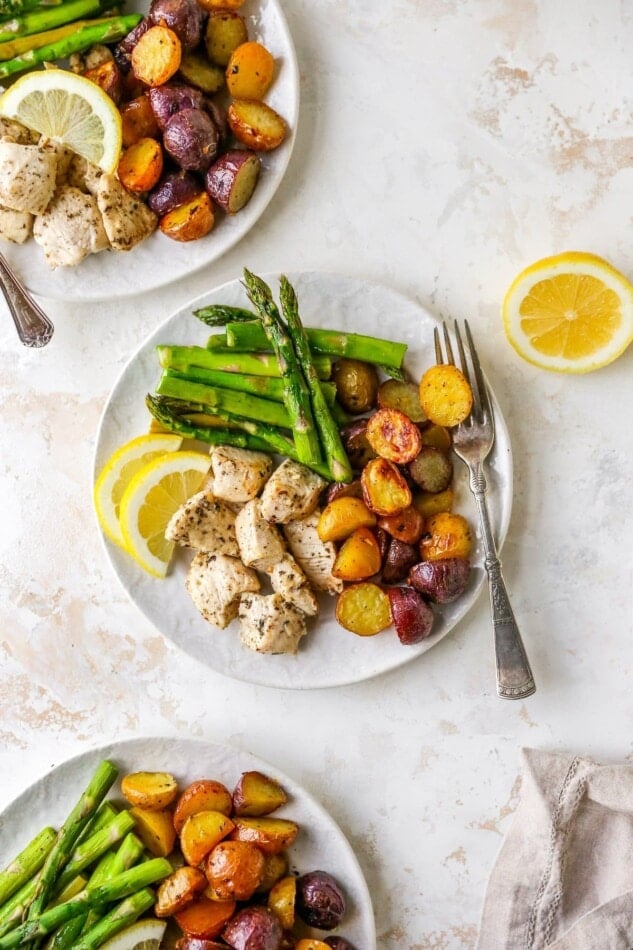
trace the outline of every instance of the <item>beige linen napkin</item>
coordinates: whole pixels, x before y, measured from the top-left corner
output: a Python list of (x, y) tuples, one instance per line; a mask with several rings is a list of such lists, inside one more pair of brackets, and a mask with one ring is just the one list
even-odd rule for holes
[(539, 950), (546, 947), (555, 950), (631, 950), (633, 946), (633, 765), (600, 765), (586, 758), (527, 749), (522, 751), (523, 777), (520, 802), (491, 874), (484, 903), (477, 950)]

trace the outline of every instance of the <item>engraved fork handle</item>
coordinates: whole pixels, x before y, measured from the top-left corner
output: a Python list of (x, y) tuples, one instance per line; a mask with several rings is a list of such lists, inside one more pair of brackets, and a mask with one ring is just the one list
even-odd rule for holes
[(474, 495), (482, 531), (485, 556), (484, 562), (488, 578), (494, 636), (497, 682), (497, 692), (500, 697), (508, 699), (522, 699), (534, 694), (536, 687), (517, 623), (515, 619), (502, 575), (500, 560), (498, 556), (491, 526), (486, 497), (486, 481), (482, 463), (470, 464), (470, 488)]
[(4, 257), (0, 253), (0, 287), (6, 300), (20, 339), (23, 344), (29, 347), (43, 347), (49, 342), (53, 335), (54, 329), (53, 324), (29, 294), (21, 282), (8, 264)]

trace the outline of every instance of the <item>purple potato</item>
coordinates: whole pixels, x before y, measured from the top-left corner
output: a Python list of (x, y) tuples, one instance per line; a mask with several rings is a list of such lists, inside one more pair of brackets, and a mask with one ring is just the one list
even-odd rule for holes
[(221, 144), (225, 142), (229, 134), (229, 128), (225, 110), (217, 103), (209, 97), (205, 97), (204, 107), (211, 117), (217, 127)]
[(195, 108), (176, 113), (169, 120), (163, 132), (163, 145), (166, 151), (181, 168), (190, 171), (205, 172), (216, 156), (218, 150), (219, 138), (215, 124), (206, 112)]
[(368, 419), (361, 419), (344, 426), (341, 431), (341, 436), (345, 450), (353, 469), (361, 471), (367, 463), (367, 462), (376, 457), (376, 453), (368, 442), (366, 435), (367, 423)]
[(404, 580), (411, 569), (419, 560), (419, 553), (414, 546), (392, 537), (383, 562), (382, 579), (385, 583), (392, 584)]
[(148, 204), (151, 210), (161, 217), (178, 207), (190, 201), (201, 192), (201, 184), (199, 179), (189, 172), (181, 170), (177, 172), (170, 172), (162, 178), (158, 185), (149, 193)]
[(205, 109), (204, 97), (200, 91), (192, 87), (182, 84), (166, 84), (149, 89), (147, 94), (158, 126), (162, 132), (173, 115), (188, 109)]
[(250, 199), (257, 183), (261, 166), (260, 159), (254, 152), (243, 149), (233, 149), (222, 154), (209, 168), (206, 175), (206, 188), (209, 195), (221, 209), (230, 214), (236, 213), (244, 207)]
[(354, 497), (362, 499), (362, 488), (360, 479), (356, 479), (348, 483), (337, 482), (330, 484), (326, 491), (325, 500), (325, 504), (328, 504), (339, 497)]
[(146, 16), (115, 47), (113, 52), (114, 58), (119, 68), (123, 74), (129, 73), (131, 69), (131, 58), (132, 52), (141, 37), (145, 34), (152, 24)]
[(164, 24), (176, 34), (180, 40), (184, 50), (190, 50), (198, 46), (201, 40), (204, 15), (202, 9), (195, 0), (152, 0), (149, 11), (149, 18), (153, 26)]
[(345, 938), (338, 936), (329, 936), (323, 942), (334, 950), (355, 950), (355, 947)]
[(253, 906), (244, 909), (237, 913), (229, 923), (222, 934), (223, 940), (235, 950), (280, 950), (283, 937), (283, 932), (277, 917), (267, 907)]
[(300, 876), (297, 880), (296, 911), (301, 920), (308, 925), (324, 930), (332, 930), (340, 924), (346, 912), (346, 900), (341, 888), (337, 881), (328, 872), (317, 870)]
[(432, 609), (418, 592), (410, 587), (395, 587), (389, 589), (388, 593), (395, 630), (400, 642), (404, 645), (412, 645), (418, 643), (430, 635), (432, 629), (434, 617)]
[(434, 602), (440, 604), (447, 604), (457, 599), (463, 593), (467, 586), (470, 572), (470, 564), (467, 558), (454, 557), (435, 561), (423, 561), (414, 566), (409, 573), (408, 582), (411, 586)]

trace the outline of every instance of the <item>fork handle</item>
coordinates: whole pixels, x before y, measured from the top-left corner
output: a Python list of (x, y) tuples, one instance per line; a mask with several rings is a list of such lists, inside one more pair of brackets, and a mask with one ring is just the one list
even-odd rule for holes
[(514, 616), (502, 573), (500, 560), (497, 553), (488, 510), (486, 495), (486, 480), (482, 464), (470, 467), (470, 486), (474, 496), (481, 526), (485, 553), (484, 563), (488, 578), (494, 635), (494, 643), (497, 679), (497, 693), (502, 699), (522, 699), (534, 694), (536, 687), (517, 623)]

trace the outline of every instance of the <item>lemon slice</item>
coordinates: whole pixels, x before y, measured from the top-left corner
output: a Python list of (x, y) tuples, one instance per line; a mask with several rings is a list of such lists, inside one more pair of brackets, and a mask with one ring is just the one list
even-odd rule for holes
[(559, 255), (537, 261), (518, 275), (508, 290), (503, 303), (503, 316), (505, 331), (509, 341), (520, 356), (541, 368), (566, 373), (585, 373), (610, 363), (623, 352), (633, 339), (633, 285), (606, 261), (596, 255), (580, 252), (566, 252)]
[(99, 522), (103, 531), (113, 541), (125, 549), (125, 543), (119, 522), (119, 509), (123, 492), (133, 476), (150, 461), (159, 455), (178, 450), (183, 442), (182, 437), (176, 435), (155, 433), (137, 437), (116, 450), (106, 463), (97, 479), (94, 490), (94, 502)]
[(17, 120), (29, 128), (61, 143), (108, 173), (115, 172), (120, 155), (122, 140), (121, 116), (115, 104), (99, 86), (83, 77), (62, 69), (55, 68), (25, 74), (8, 88), (0, 98), (0, 114)]
[(165, 922), (152, 919), (145, 919), (133, 924), (101, 945), (101, 950), (159, 950), (161, 942), (167, 926)]
[(164, 578), (175, 544), (165, 538), (164, 533), (169, 520), (181, 505), (198, 490), (210, 467), (211, 460), (209, 455), (196, 452), (176, 452), (159, 456), (148, 463), (133, 477), (124, 492), (121, 502), (119, 519), (127, 551), (147, 571), (157, 577)]

